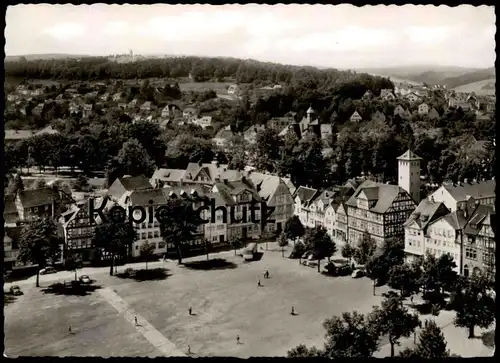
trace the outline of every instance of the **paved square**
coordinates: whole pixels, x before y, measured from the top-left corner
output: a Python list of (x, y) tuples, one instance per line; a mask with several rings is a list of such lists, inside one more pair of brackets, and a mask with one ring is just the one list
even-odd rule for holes
[[(326, 318), (355, 310), (363, 314), (371, 311), (373, 305), (379, 305), (387, 287), (377, 288), (377, 296), (372, 295), (372, 281), (366, 278), (329, 277), (319, 274), (316, 268), (301, 266), (297, 260), (282, 259), (280, 251), (266, 251), (260, 261), (246, 262), (231, 252), (210, 256), (211, 259), (223, 258), (232, 265), (227, 268), (203, 271), (180, 266), (176, 262), (150, 263), (150, 268), (163, 266), (168, 269), (168, 276), (163, 280), (141, 282), (107, 275), (107, 267), (94, 274), (87, 272), (103, 287), (88, 296), (80, 297), (45, 294), (38, 288), (24, 286), (25, 295), (6, 307), (5, 340), (8, 355), (145, 356), (188, 355), (188, 345), (193, 356), (234, 356), (244, 358), (252, 356), (283, 356), (290, 349), (300, 344), (323, 346), (325, 332), (321, 324)], [(444, 331), (450, 341), (448, 345), (452, 352), (460, 354), (454, 347), (465, 345), (459, 342), (467, 340), (465, 331), (451, 333), (459, 328), (449, 327), (452, 312), (444, 312), (436, 320), (440, 326), (448, 325)], [(382, 339), (380, 352), (376, 356), (385, 356), (388, 352), (387, 339)], [(71, 335), (67, 332), (70, 323), (76, 333)], [(401, 346), (412, 346), (412, 337)], [(268, 269), (271, 278), (265, 279), (263, 275)], [(297, 315), (290, 314), (293, 305)], [(134, 317), (138, 317), (138, 327), (134, 323)], [(202, 256), (188, 261), (206, 259)], [(263, 286), (256, 286), (259, 278)], [(134, 268), (145, 268), (143, 263)], [(194, 315), (187, 313), (190, 306)], [(241, 344), (235, 341), (239, 335)], [(50, 282), (42, 282), (45, 287)]]

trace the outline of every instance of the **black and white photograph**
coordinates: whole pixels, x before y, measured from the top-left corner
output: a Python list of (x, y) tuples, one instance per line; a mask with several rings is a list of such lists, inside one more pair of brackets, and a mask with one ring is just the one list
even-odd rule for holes
[(495, 355), (496, 141), (495, 6), (376, 5), (270, 4), (112, 4), (79, 5), (22, 4), (6, 6), (4, 77), (4, 158), (3, 237), (4, 357), (175, 357), (402, 358), (491, 357)]

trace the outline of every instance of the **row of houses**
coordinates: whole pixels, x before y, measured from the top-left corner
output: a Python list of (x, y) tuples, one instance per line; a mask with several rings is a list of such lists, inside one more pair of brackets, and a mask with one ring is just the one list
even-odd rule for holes
[[(217, 163), (190, 163), (186, 169), (157, 169), (149, 180), (142, 176), (117, 178), (102, 197), (94, 202), (97, 207), (106, 198), (108, 208), (116, 204), (123, 207), (142, 206), (147, 212), (146, 219), (135, 227), (139, 237), (130, 250), (131, 257), (139, 256), (140, 246), (146, 241), (153, 243), (157, 254), (176, 254), (175, 246), (164, 241), (160, 234), (160, 224), (148, 214), (172, 198), (183, 198), (189, 200), (195, 209), (205, 206), (210, 206), (200, 214), (208, 222), (200, 226), (190, 246), (191, 250), (203, 249), (207, 240), (215, 246), (227, 245), (234, 238), (257, 238), (274, 235), (284, 228), (286, 221), (295, 214), (306, 227), (324, 226), (331, 237), (340, 246), (346, 243), (356, 245), (366, 232), (380, 245), (391, 238), (404, 238), (408, 260), (431, 253), (438, 257), (446, 253), (453, 257), (457, 265), (457, 270), (465, 275), (479, 270), (491, 272), (494, 268), (495, 202), (495, 181), (470, 182), (458, 185), (444, 184), (424, 200), (420, 200), (420, 158), (409, 150), (398, 158), (398, 185), (384, 184), (370, 180), (350, 180), (344, 185), (320, 191), (303, 185), (296, 188), (289, 179), (252, 171), (230, 169)], [(7, 231), (4, 243), (6, 254), (3, 262), (13, 264), (16, 256), (16, 247), (22, 222), (34, 216), (44, 216), (58, 219), (65, 242), (64, 251), (78, 251), (85, 260), (110, 258), (103, 252), (92, 247), (92, 240), (97, 224), (90, 221), (88, 201), (76, 202), (63, 193), (50, 188), (20, 192), (14, 196), (6, 197), (4, 216)], [(267, 206), (275, 208), (271, 217), (275, 222), (263, 225), (242, 217), (253, 202), (265, 202)], [(258, 210), (254, 217), (261, 219)], [(231, 209), (236, 220), (231, 220)]]

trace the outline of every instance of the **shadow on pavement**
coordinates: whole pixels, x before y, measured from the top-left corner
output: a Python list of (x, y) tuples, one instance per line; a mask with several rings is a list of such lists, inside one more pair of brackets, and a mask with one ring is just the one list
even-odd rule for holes
[(17, 298), (13, 295), (9, 293), (4, 293), (4, 306), (8, 305), (16, 301)]
[(189, 262), (182, 264), (187, 268), (195, 270), (214, 270), (229, 269), (233, 269), (237, 267), (237, 264), (233, 263), (221, 258), (206, 260)]
[(171, 276), (168, 269), (164, 268), (155, 268), (151, 269), (142, 269), (138, 270), (128, 269), (125, 272), (114, 275), (119, 278), (126, 279), (132, 279), (138, 281), (146, 281), (163, 280)]
[(42, 292), (46, 294), (64, 295), (71, 296), (85, 296), (89, 295), (96, 290), (101, 288), (101, 285), (87, 284), (83, 284), (78, 281), (73, 281), (69, 282), (61, 283), (56, 283), (49, 285), (49, 287), (42, 289)]
[(481, 335), (480, 339), (481, 338), (484, 345), (489, 348), (494, 348), (495, 346), (495, 330), (491, 330)]

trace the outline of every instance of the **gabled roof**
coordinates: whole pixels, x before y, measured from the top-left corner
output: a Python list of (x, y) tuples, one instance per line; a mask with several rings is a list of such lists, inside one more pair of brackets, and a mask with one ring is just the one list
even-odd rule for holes
[(439, 202), (434, 202), (428, 199), (423, 199), (419, 204), (415, 210), (403, 225), (407, 226), (415, 222), (422, 229), (424, 228), (435, 219), (434, 217), (440, 206), (447, 209), (443, 203)]
[(222, 183), (221, 182), (215, 183), (215, 187), (227, 205), (232, 205), (236, 204), (232, 196), (239, 194), (245, 190), (251, 193), (254, 200), (257, 201), (261, 201), (261, 198), (252, 183), (248, 180), (240, 180), (238, 181), (229, 181)]
[(299, 186), (296, 190), (293, 196), (294, 200), (297, 196), (298, 197), (302, 204), (303, 204), (311, 202), (318, 192), (318, 190), (302, 186)]
[(218, 131), (215, 137), (213, 138), (218, 139), (229, 139), (234, 136), (234, 134), (231, 130), (230, 127), (225, 127)]
[(443, 186), (452, 196), (455, 200), (459, 201), (463, 201), (467, 200), (467, 196), (470, 196), (476, 199), (486, 198), (491, 197), (495, 197), (495, 180), (490, 180), (486, 181), (474, 182), (469, 183), (465, 183), (455, 186), (451, 184), (443, 184)]
[(59, 199), (59, 195), (54, 189), (50, 188), (43, 188), (39, 189), (31, 190), (26, 190), (18, 192), (19, 197), (21, 201), (23, 208), (28, 208), (33, 207), (50, 204)]
[(362, 191), (363, 192), (370, 194), (370, 200), (376, 200), (375, 205), (369, 210), (378, 213), (385, 213), (391, 206), (401, 192), (407, 193), (400, 187), (395, 185), (384, 184), (380, 184), (369, 180), (366, 180), (359, 186), (355, 192), (349, 199), (346, 203), (347, 206), (357, 207), (357, 199)]
[(466, 226), (464, 232), (469, 235), (477, 235), (481, 229), (481, 225), (486, 222), (492, 224), (489, 218), (496, 213), (493, 206), (479, 204), (470, 217)]
[(263, 199), (268, 200), (276, 191), (281, 182), (281, 180), (278, 176), (270, 175), (262, 173), (254, 172), (249, 173), (249, 178), (256, 187), (259, 194)]
[(283, 177), (282, 179), (289, 189), (291, 194), (293, 195), (295, 193), (296, 189), (295, 185), (292, 182), (290, 178), (287, 178)]
[(442, 218), (446, 221), (456, 230), (463, 230), (467, 223), (467, 220), (464, 215), (464, 212), (460, 210), (457, 210), (443, 217)]

